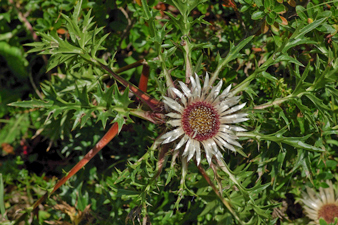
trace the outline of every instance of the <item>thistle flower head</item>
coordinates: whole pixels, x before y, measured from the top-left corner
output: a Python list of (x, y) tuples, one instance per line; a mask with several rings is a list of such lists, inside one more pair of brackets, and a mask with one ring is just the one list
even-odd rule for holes
[(176, 145), (174, 150), (178, 150), (184, 147), (182, 156), (187, 158), (187, 162), (195, 156), (198, 166), (201, 160), (201, 153), (204, 151), (208, 162), (210, 165), (213, 156), (222, 160), (222, 155), (220, 150), (228, 149), (236, 153), (235, 146), (240, 147), (242, 146), (236, 141), (237, 137), (235, 132), (246, 130), (241, 127), (233, 125), (234, 124), (248, 120), (247, 114), (238, 112), (244, 107), (246, 103), (237, 105), (241, 96), (230, 97), (230, 92), (231, 84), (221, 93), (222, 80), (215, 87), (210, 87), (208, 74), (207, 73), (202, 87), (196, 73), (195, 78), (191, 77), (191, 88), (188, 88), (183, 82), (179, 81), (181, 91), (175, 88), (171, 88), (172, 92), (176, 94), (177, 98), (164, 97), (164, 103), (170, 108), (169, 113), (165, 115), (170, 118), (167, 123), (175, 128), (161, 137), (162, 143), (166, 144), (180, 139)]
[(336, 216), (338, 219), (338, 200), (336, 198), (332, 183), (331, 181), (326, 181), (329, 186), (328, 188), (319, 188), (319, 196), (312, 188), (307, 188), (307, 193), (303, 193), (301, 201), (305, 204), (304, 208), (305, 210), (305, 214), (314, 221), (309, 224), (320, 224), (318, 219), (322, 218), (328, 223), (333, 223)]

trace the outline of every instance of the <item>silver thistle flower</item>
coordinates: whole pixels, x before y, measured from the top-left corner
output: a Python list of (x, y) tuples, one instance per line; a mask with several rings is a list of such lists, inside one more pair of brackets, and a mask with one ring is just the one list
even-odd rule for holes
[(333, 223), (336, 216), (338, 219), (338, 199), (336, 199), (335, 192), (331, 181), (325, 182), (330, 186), (327, 188), (319, 188), (319, 196), (312, 188), (307, 188), (307, 193), (303, 193), (301, 201), (305, 204), (304, 210), (306, 215), (313, 221), (309, 224), (320, 224), (318, 219), (322, 218), (328, 223)]
[(178, 150), (185, 145), (182, 156), (187, 158), (187, 162), (195, 156), (198, 166), (201, 160), (201, 152), (204, 151), (208, 162), (210, 165), (213, 156), (220, 160), (222, 159), (222, 155), (219, 149), (223, 150), (228, 149), (236, 153), (234, 146), (241, 147), (241, 145), (236, 141), (237, 137), (235, 132), (247, 131), (243, 128), (238, 126), (231, 125), (248, 120), (247, 113), (243, 113), (237, 112), (244, 107), (246, 103), (235, 105), (240, 101), (240, 96), (230, 97), (231, 84), (221, 94), (221, 89), (223, 82), (221, 81), (215, 86), (211, 88), (209, 82), (209, 76), (207, 73), (202, 88), (197, 74), (195, 74), (195, 78), (191, 77), (191, 86), (190, 90), (184, 82), (178, 81), (182, 91), (172, 87), (171, 91), (175, 93), (179, 99), (179, 101), (169, 97), (164, 97), (164, 102), (171, 110), (166, 116), (170, 118), (167, 123), (176, 128), (161, 137), (162, 144), (166, 144), (172, 142), (180, 138), (180, 141), (175, 145), (175, 150)]

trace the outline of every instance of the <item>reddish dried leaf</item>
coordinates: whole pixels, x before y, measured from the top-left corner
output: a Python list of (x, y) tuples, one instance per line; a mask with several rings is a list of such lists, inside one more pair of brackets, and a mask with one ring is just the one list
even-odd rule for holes
[(57, 31), (57, 33), (62, 35), (68, 32), (64, 29), (63, 28), (59, 28)]
[(54, 187), (54, 188), (50, 194), (50, 195), (56, 191), (59, 188), (68, 180), (82, 168), (102, 149), (105, 146), (118, 134), (118, 123), (114, 123), (110, 129), (108, 131), (95, 146), (95, 147), (90, 150), (84, 157), (84, 158), (77, 163), (68, 173), (68, 174), (59, 181)]
[(295, 0), (288, 0), (287, 2), (290, 6), (295, 7), (296, 7), (296, 3)]
[[(39, 208), (37, 207), (41, 204), (52, 194), (68, 180), (82, 168), (105, 146), (118, 134), (118, 124), (114, 123), (110, 129), (108, 131), (95, 146), (95, 147), (90, 150), (84, 157), (81, 161), (80, 161), (69, 171), (67, 175), (57, 182), (57, 183), (54, 187), (54, 188), (50, 193), (46, 192), (41, 198), (36, 201), (32, 207), (32, 211), (37, 215)], [(16, 220), (16, 224), (17, 224), (25, 219), (25, 218), (28, 213), (27, 212), (23, 214)]]
[(253, 47), (252, 50), (255, 52), (259, 52), (263, 51), (262, 48), (257, 48)]
[(146, 63), (145, 65), (144, 63), (141, 76), (139, 82), (139, 89), (144, 92), (148, 91), (147, 90), (147, 86), (149, 77), (149, 67)]
[(135, 94), (139, 99), (150, 107), (153, 111), (157, 111), (161, 107), (162, 103), (141, 90), (137, 87), (128, 81), (118, 75), (108, 67), (107, 66), (100, 63), (101, 67), (111, 74), (113, 77), (113, 78), (126, 87), (129, 87), (129, 90)]
[(14, 149), (10, 144), (6, 143), (2, 143), (1, 146), (4, 151), (8, 154), (13, 154), (14, 156), (15, 152), (14, 154)]
[(225, 7), (230, 7), (236, 10), (237, 10), (237, 7), (234, 1), (235, 0), (224, 0), (225, 3), (222, 5)]
[[(61, 211), (64, 213), (68, 214), (72, 222), (71, 224), (80, 224), (80, 222), (84, 219), (86, 215), (89, 215), (91, 204), (87, 205), (83, 211), (78, 210), (74, 207), (71, 206), (64, 201), (61, 201), (61, 202), (53, 207), (56, 210)], [(57, 221), (62, 223), (54, 223), (57, 224), (70, 224), (70, 223), (63, 221)], [(50, 224), (55, 224), (51, 221), (50, 222), (46, 222)]]
[(261, 27), (261, 32), (262, 34), (266, 33), (269, 29), (269, 27), (266, 21), (265, 20)]
[(288, 25), (288, 22), (286, 18), (282, 16), (278, 16), (282, 19), (282, 23), (280, 24), (284, 25)]

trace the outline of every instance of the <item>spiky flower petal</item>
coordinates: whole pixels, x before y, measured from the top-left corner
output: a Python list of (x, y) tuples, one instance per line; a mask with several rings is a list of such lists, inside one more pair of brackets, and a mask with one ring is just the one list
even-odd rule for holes
[(301, 201), (306, 205), (304, 207), (306, 215), (313, 220), (310, 224), (314, 224), (319, 225), (319, 219), (322, 218), (329, 224), (334, 222), (334, 218), (337, 217), (338, 219), (338, 199), (336, 199), (335, 192), (331, 181), (326, 181), (329, 186), (328, 188), (319, 188), (319, 196), (312, 188), (307, 188), (307, 193), (303, 193)]
[(207, 73), (202, 88), (197, 74), (195, 74), (195, 78), (191, 77), (191, 88), (179, 80), (180, 91), (176, 88), (172, 88), (172, 92), (176, 94), (177, 99), (164, 97), (164, 103), (170, 108), (170, 112), (166, 115), (169, 119), (167, 123), (175, 129), (165, 134), (161, 137), (162, 143), (165, 144), (178, 140), (174, 150), (184, 149), (182, 156), (187, 158), (187, 162), (195, 156), (198, 166), (201, 160), (201, 154), (204, 150), (208, 162), (210, 165), (213, 156), (221, 159), (222, 155), (220, 150), (228, 149), (234, 152), (237, 152), (234, 146), (241, 147), (237, 140), (236, 132), (242, 131), (247, 131), (243, 128), (232, 124), (234, 124), (248, 120), (246, 113), (238, 112), (244, 107), (246, 103), (237, 105), (240, 100), (240, 96), (230, 97), (231, 84), (221, 93), (222, 84), (222, 80), (215, 87), (210, 87), (208, 74)]

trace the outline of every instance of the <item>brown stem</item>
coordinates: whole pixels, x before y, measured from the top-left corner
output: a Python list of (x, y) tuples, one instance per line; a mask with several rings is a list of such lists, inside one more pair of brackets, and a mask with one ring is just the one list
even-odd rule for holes
[(131, 115), (133, 115), (151, 122), (155, 124), (161, 124), (165, 123), (165, 118), (164, 114), (160, 113), (146, 111), (142, 111), (138, 109), (134, 110), (132, 110), (130, 111)]
[(140, 98), (142, 102), (143, 102), (147, 105), (154, 111), (160, 111), (162, 107), (162, 102), (159, 101), (153, 98), (149, 95), (137, 87), (116, 74), (116, 73), (109, 68), (101, 63), (99, 63), (101, 67), (111, 74), (116, 80), (126, 87), (128, 87), (130, 91), (134, 93), (136, 96)]
[(146, 64), (147, 66), (147, 63), (145, 59), (142, 59), (136, 62), (123, 67), (116, 70), (114, 72), (118, 74), (119, 73), (126, 71), (130, 69), (135, 68), (139, 66), (144, 65)]
[[(49, 193), (48, 192), (44, 195), (36, 202), (35, 203), (32, 208), (33, 211), (52, 194), (59, 188), (68, 180), (89, 162), (96, 154), (114, 138), (118, 133), (118, 123), (114, 123), (108, 131), (95, 146), (95, 147), (90, 150), (84, 157), (84, 158), (77, 163), (68, 173), (65, 177), (64, 177), (55, 185), (53, 190)], [(27, 212), (21, 216), (20, 217), (20, 218), (16, 220), (15, 224), (19, 224), (19, 222), (23, 221), (23, 220), (27, 214)]]
[[(147, 64), (146, 60), (144, 59), (142, 59), (136, 62), (123, 67), (119, 68), (113, 71), (117, 74), (121, 73), (128, 70), (135, 68), (142, 65)], [(113, 85), (114, 81), (114, 79), (112, 79), (107, 83), (107, 87), (109, 87)], [(111, 77), (107, 74), (102, 76), (102, 80), (106, 80), (110, 78)]]
[(226, 207), (238, 221), (238, 222), (242, 223), (241, 222), (236, 214), (233, 210), (229, 203), (226, 201), (218, 190), (210, 179), (206, 172), (202, 167), (200, 163), (197, 167), (200, 172), (205, 179), (212, 188), (216, 194), (220, 199), (222, 202)]
[(218, 189), (221, 194), (222, 190), (222, 185), (220, 181), (218, 176), (217, 169), (214, 163), (211, 163), (210, 166), (212, 169), (214, 173), (214, 178), (216, 181), (218, 185)]
[(206, 172), (202, 167), (200, 163), (197, 167), (200, 172), (205, 179), (212, 188), (216, 194), (222, 201), (223, 202), (222, 198), (223, 200), (223, 198), (220, 193), (210, 179)]
[(108, 131), (95, 146), (95, 147), (90, 150), (84, 157), (84, 158), (77, 163), (68, 173), (67, 176), (63, 177), (54, 187), (54, 188), (50, 194), (50, 195), (53, 193), (75, 174), (89, 162), (101, 149), (105, 146), (117, 135), (118, 131), (118, 123), (114, 123), (110, 129)]
[(143, 67), (141, 76), (139, 82), (139, 88), (140, 90), (146, 92), (147, 90), (147, 86), (149, 77), (150, 69), (149, 71), (149, 66), (147, 64), (143, 64)]
[(157, 164), (157, 173), (152, 177), (151, 182), (157, 178), (161, 173), (166, 161), (166, 153), (167, 153), (169, 148), (168, 145), (163, 145), (159, 153), (159, 156)]

